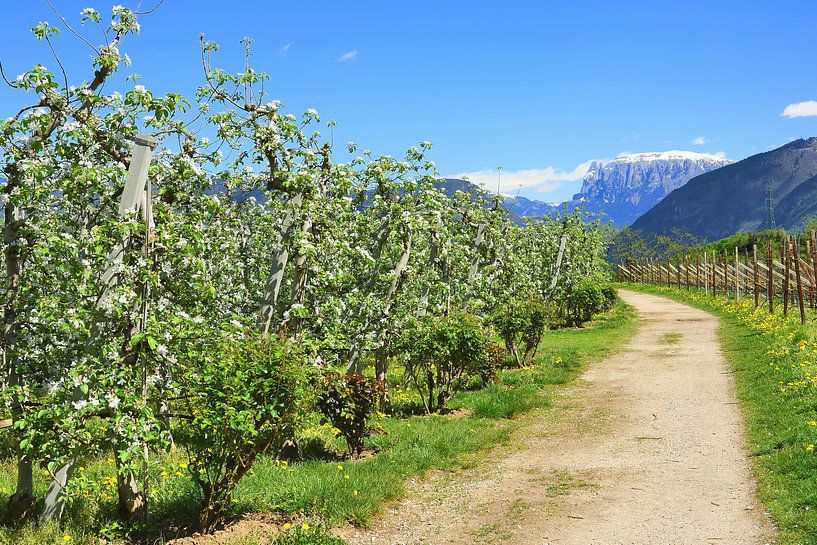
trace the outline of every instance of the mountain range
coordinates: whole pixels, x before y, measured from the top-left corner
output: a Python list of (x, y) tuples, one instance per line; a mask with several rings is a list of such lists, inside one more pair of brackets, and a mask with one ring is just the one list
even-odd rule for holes
[(774, 226), (792, 230), (799, 228), (807, 216), (817, 213), (817, 137), (793, 141), (775, 150), (755, 155), (696, 177), (664, 198), (632, 224), (632, 228), (645, 235), (665, 233), (677, 229), (711, 240), (720, 239), (739, 231), (760, 230), (767, 227), (767, 190), (771, 191)]
[(571, 209), (581, 207), (584, 211), (601, 216), (619, 226), (632, 224), (637, 218), (651, 209), (669, 194), (684, 185), (692, 178), (730, 164), (732, 162), (722, 156), (674, 150), (664, 152), (623, 154), (608, 162), (593, 162), (584, 177), (581, 189), (568, 204)]
[[(572, 200), (562, 203), (549, 203), (521, 196), (505, 198), (504, 205), (513, 218), (540, 218), (566, 206), (570, 210), (580, 208), (618, 226), (629, 225), (672, 191), (682, 186), (693, 177), (729, 164), (729, 160), (720, 155), (703, 154), (685, 151), (668, 151), (664, 152), (623, 154), (610, 161), (593, 161), (583, 180), (582, 187)], [(469, 181), (455, 178), (447, 178), (440, 181), (440, 187), (450, 193), (459, 190), (476, 190), (477, 186)]]

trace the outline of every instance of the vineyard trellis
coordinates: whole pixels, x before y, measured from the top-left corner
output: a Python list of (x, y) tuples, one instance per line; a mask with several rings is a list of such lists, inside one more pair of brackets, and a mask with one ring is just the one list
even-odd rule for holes
[(789, 235), (780, 240), (779, 252), (770, 240), (766, 248), (759, 248), (754, 244), (751, 250), (735, 247), (733, 252), (704, 251), (690, 255), (667, 257), (647, 258), (620, 263), (617, 268), (619, 280), (627, 282), (660, 285), (682, 289), (697, 289), (713, 296), (720, 294), (736, 298), (753, 297), (755, 307), (766, 305), (770, 313), (774, 312), (776, 307), (781, 307), (784, 315), (797, 311), (801, 322), (806, 322), (806, 309), (817, 310), (817, 235), (811, 230), (805, 237)]

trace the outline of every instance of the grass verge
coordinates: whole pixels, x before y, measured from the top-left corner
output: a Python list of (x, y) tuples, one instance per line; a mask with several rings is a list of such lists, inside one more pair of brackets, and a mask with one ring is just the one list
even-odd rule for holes
[(769, 315), (766, 308), (755, 309), (750, 297), (739, 301), (671, 288), (628, 284), (623, 287), (670, 298), (710, 312), (720, 317), (719, 336), (723, 352), (734, 374), (739, 398), (747, 430), (748, 447), (751, 454), (753, 470), (758, 481), (758, 498), (771, 514), (779, 529), (777, 545), (817, 545), (817, 456), (814, 449), (817, 442), (817, 397), (814, 392), (817, 381), (817, 326), (814, 315), (802, 326), (795, 317), (784, 318), (780, 312)]

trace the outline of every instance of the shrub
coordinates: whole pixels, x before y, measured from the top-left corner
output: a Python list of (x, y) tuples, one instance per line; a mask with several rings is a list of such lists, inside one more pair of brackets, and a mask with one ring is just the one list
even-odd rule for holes
[(462, 379), (465, 372), (478, 373), (488, 362), (488, 341), (479, 319), (467, 313), (457, 313), (441, 318), (426, 316), (405, 329), (403, 336), (397, 344), (406, 360), (406, 369), (411, 383), (419, 392), (427, 412), (431, 413), (441, 410), (462, 385)]
[(568, 325), (577, 325), (589, 321), (593, 315), (605, 309), (605, 298), (601, 287), (602, 283), (598, 277), (594, 276), (587, 276), (576, 281), (568, 292), (564, 302), (565, 306)]
[(362, 452), (364, 439), (370, 435), (372, 430), (368, 423), (371, 415), (377, 406), (377, 401), (384, 389), (382, 383), (372, 378), (367, 378), (359, 374), (346, 375), (335, 372), (326, 372), (319, 389), (318, 407), (324, 417), (337, 429), (347, 442), (350, 454), (358, 457)]
[(183, 374), (179, 379), (189, 414), (187, 423), (180, 428), (181, 442), (188, 451), (190, 475), (203, 494), (198, 523), (199, 531), (211, 531), (225, 514), (235, 488), (243, 476), (249, 471), (257, 457), (271, 448), (275, 449), (292, 434), (307, 411), (314, 381), (312, 369), (298, 349), (275, 338), (251, 337), (242, 341), (222, 342), (215, 350), (203, 351), (184, 366)]
[(511, 353), (519, 367), (523, 367), (532, 361), (535, 355), (543, 334), (548, 327), (553, 315), (551, 306), (539, 297), (532, 297), (525, 299), (515, 299), (508, 302), (492, 315), (491, 322), (497, 329), (505, 344), (507, 351)]
[(492, 344), (488, 347), (486, 364), (480, 368), (479, 372), (484, 384), (488, 384), (496, 381), (498, 371), (504, 367), (508, 353), (506, 348), (502, 346)]
[(603, 285), (602, 285), (601, 289), (604, 300), (604, 310), (608, 310), (613, 307), (617, 298), (616, 292), (614, 288), (608, 283)]

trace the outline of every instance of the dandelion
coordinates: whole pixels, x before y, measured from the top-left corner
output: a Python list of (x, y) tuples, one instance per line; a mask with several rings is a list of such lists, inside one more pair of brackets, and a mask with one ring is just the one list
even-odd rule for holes
[(353, 492), (353, 495), (356, 496), (360, 493), (358, 491), (356, 488)]
[(310, 527), (308, 523), (303, 523), (301, 526), (302, 529), (305, 530), (309, 530)]
[(69, 542), (73, 539), (72, 538), (70, 535), (66, 534), (63, 537), (63, 541), (65, 542)]
[(337, 468), (339, 471), (343, 471), (344, 467), (342, 465), (338, 465)]
[(348, 479), (351, 477), (347, 474), (345, 474), (344, 477), (344, 479)]
[(284, 530), (289, 530), (292, 526), (292, 524), (288, 522), (282, 525)]
[(814, 450), (814, 444), (808, 444), (806, 447), (806, 451), (811, 452)]

